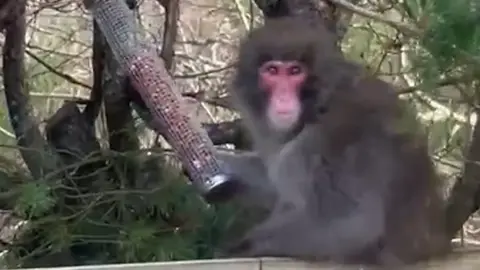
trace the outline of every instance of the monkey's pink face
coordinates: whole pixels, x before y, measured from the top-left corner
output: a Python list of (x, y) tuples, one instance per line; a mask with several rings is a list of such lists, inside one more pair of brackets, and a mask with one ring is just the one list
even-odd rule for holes
[(302, 109), (300, 98), (300, 93), (307, 76), (307, 70), (302, 64), (296, 61), (266, 61), (259, 69), (259, 77), (260, 89), (267, 92), (268, 100), (266, 114), (268, 122), (273, 129), (280, 131), (287, 131), (291, 129), (296, 125), (300, 118)]

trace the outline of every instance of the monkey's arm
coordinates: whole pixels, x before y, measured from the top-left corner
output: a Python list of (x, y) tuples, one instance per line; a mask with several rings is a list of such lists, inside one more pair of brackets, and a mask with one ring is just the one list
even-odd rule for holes
[(219, 159), (226, 163), (231, 172), (237, 177), (242, 184), (242, 189), (239, 194), (238, 194), (242, 203), (255, 206), (270, 208), (275, 199), (275, 195), (273, 187), (267, 177), (266, 169), (261, 159), (255, 153), (246, 151), (221, 150), (217, 150), (217, 155)]
[(385, 232), (385, 227), (384, 204), (382, 196), (375, 192), (365, 193), (365, 194), (354, 202), (358, 205), (349, 211), (347, 215), (343, 217), (335, 218), (331, 220), (323, 219), (317, 228), (311, 228), (314, 230), (313, 237), (305, 237), (304, 241), (308, 242), (307, 250), (320, 250), (320, 255), (332, 258), (338, 257), (343, 258), (354, 255), (360, 251), (362, 251), (380, 241)]
[[(244, 246), (247, 250), (238, 252), (234, 249), (234, 253), (243, 256), (285, 256), (289, 257), (322, 259), (327, 258), (346, 258), (364, 250), (380, 241), (385, 231), (385, 211), (388, 195), (382, 181), (388, 183), (391, 171), (387, 170), (393, 163), (383, 155), (371, 155), (365, 156), (364, 148), (359, 148), (352, 152), (339, 162), (343, 168), (336, 167), (334, 177), (328, 173), (328, 168), (334, 165), (323, 162), (313, 149), (309, 134), (305, 133), (304, 140), (293, 142), (284, 148), (277, 165), (271, 168), (275, 172), (271, 175), (280, 195), (280, 201), (291, 205), (289, 211), (273, 212), (270, 218), (248, 234), (244, 241), (238, 246)], [(364, 164), (365, 158), (376, 157), (366, 163), (369, 168), (357, 165)]]

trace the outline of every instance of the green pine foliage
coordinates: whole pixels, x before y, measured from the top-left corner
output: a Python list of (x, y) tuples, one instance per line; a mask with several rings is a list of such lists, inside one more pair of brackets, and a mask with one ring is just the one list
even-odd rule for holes
[(105, 182), (101, 190), (78, 194), (80, 198), (65, 200), (69, 193), (62, 191), (62, 186), (44, 181), (30, 181), (17, 186), (14, 199), (16, 214), (29, 221), (27, 229), (11, 249), (6, 258), (9, 266), (37, 267), (44, 266), (73, 265), (136, 262), (203, 259), (212, 258), (222, 245), (227, 232), (242, 223), (235, 220), (246, 215), (238, 213), (242, 209), (231, 204), (216, 206), (206, 204), (193, 187), (178, 169), (173, 168), (161, 158), (156, 157), (144, 163), (145, 172), (156, 172), (156, 176), (143, 187), (122, 187), (117, 179), (109, 179), (109, 188)]
[(415, 66), (420, 75), (419, 79), (430, 80), (437, 80), (441, 77), (456, 76), (461, 76), (468, 72), (471, 75), (476, 74), (480, 61), (480, 12), (478, 11), (480, 3), (478, 0), (461, 0), (457, 1), (441, 0), (407, 0), (402, 4), (405, 10), (422, 28), (425, 32), (422, 38), (418, 39), (417, 61)]
[[(461, 168), (463, 161), (464, 146), (469, 143), (471, 128), (469, 120), (478, 91), (478, 86), (480, 59), (480, 1), (476, 0), (461, 0), (457, 1), (441, 0), (408, 0), (402, 5), (414, 22), (415, 20), (425, 33), (421, 38), (412, 42), (416, 49), (411, 55), (413, 65), (412, 70), (417, 74), (418, 89), (425, 96), (412, 95), (411, 100), (417, 103), (417, 107), (421, 113), (432, 113), (431, 101), (444, 106), (446, 117), (431, 121), (428, 125), (430, 144), (436, 157), (446, 163), (453, 164)], [(458, 169), (450, 170), (454, 174), (462, 173)], [(465, 116), (463, 120), (458, 115)], [(448, 87), (441, 89), (442, 85)]]

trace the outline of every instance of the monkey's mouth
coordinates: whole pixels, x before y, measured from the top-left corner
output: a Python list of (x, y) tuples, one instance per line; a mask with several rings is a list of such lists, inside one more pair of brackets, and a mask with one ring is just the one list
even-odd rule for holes
[(293, 114), (290, 112), (277, 112), (277, 113), (276, 117), (272, 118), (270, 122), (271, 127), (279, 131), (286, 131), (291, 129), (295, 126), (298, 121), (299, 116), (297, 114)]

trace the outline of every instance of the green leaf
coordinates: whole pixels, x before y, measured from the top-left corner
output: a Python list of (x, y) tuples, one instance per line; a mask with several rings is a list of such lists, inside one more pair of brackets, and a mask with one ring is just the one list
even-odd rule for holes
[(56, 201), (50, 196), (50, 187), (44, 183), (38, 182), (31, 182), (23, 185), (20, 189), (20, 195), (16, 202), (16, 211), (22, 215), (29, 218), (38, 217), (43, 215), (52, 209)]

